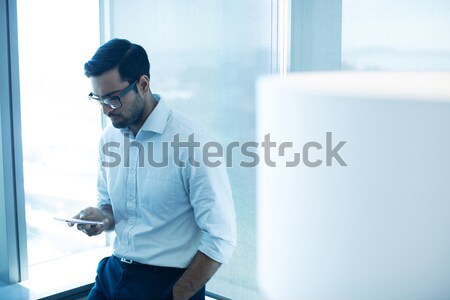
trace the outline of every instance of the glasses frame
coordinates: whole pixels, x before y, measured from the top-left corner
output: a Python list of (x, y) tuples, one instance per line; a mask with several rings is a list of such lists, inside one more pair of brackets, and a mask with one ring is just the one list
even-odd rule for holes
[[(117, 109), (121, 107), (122, 103), (121, 98), (123, 97), (135, 87), (137, 83), (137, 79), (127, 87), (121, 91), (120, 91), (118, 95), (107, 96), (103, 98), (94, 94), (91, 92), (88, 96), (89, 99), (94, 102), (99, 104), (100, 106), (104, 105), (111, 109)], [(118, 105), (114, 105), (114, 103), (118, 103)]]

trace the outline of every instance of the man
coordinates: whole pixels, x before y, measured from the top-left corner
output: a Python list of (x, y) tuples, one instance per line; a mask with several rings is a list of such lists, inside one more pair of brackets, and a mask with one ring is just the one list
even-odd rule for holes
[(228, 262), (235, 248), (236, 236), (235, 214), (229, 181), (224, 167), (207, 167), (202, 158), (202, 149), (184, 146), (189, 139), (191, 145), (204, 145), (208, 138), (200, 127), (189, 119), (170, 108), (164, 100), (150, 90), (150, 66), (146, 52), (142, 47), (122, 39), (113, 39), (99, 48), (93, 57), (85, 65), (85, 75), (91, 79), (93, 92), (89, 95), (90, 99), (101, 104), (104, 114), (110, 118), (112, 125), (105, 129), (101, 137), (98, 182), (98, 207), (88, 207), (74, 217), (92, 221), (103, 221), (101, 225), (77, 225), (78, 229), (90, 236), (96, 235), (108, 230), (115, 230), (116, 235), (112, 257), (104, 258), (99, 264), (95, 284), (87, 299), (177, 299), (205, 299), (205, 285), (222, 263)]

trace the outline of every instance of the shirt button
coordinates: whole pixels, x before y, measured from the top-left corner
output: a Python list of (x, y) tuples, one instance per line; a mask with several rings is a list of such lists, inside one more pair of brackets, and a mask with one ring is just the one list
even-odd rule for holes
[(130, 170), (130, 173), (134, 173), (135, 171), (134, 167), (133, 169), (132, 167)]

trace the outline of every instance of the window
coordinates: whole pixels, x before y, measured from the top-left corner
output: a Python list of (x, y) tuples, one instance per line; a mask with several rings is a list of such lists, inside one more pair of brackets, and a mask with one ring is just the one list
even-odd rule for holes
[(417, 0), (400, 0), (396, 1), (384, 0), (370, 0), (366, 1), (350, 0), (342, 0), (342, 70), (368, 70), (407, 71), (437, 71), (450, 70), (450, 20), (449, 16), (450, 6), (450, 1), (436, 0), (425, 1)]
[[(143, 46), (148, 51), (151, 64), (151, 91), (162, 95), (174, 108), (201, 122), (217, 140), (225, 145), (233, 141), (259, 141), (255, 128), (255, 80), (280, 68), (278, 57), (290, 58), (277, 51), (277, 17), (279, 5), (288, 1), (265, 0), (181, 1), (100, 1), (105, 11), (98, 11), (99, 1), (17, 0), (19, 37), (21, 109), (23, 144), (23, 164), (28, 234), (28, 262), (33, 266), (88, 249), (94, 249), (107, 244), (104, 236), (88, 238), (52, 219), (56, 215), (70, 216), (85, 206), (96, 204), (97, 144), (101, 129), (101, 113), (86, 100), (91, 85), (83, 74), (83, 64), (97, 49), (101, 33), (104, 41), (114, 37), (126, 38)], [(346, 70), (450, 70), (449, 2), (440, 0), (358, 1), (354, 0), (318, 1), (291, 1), (292, 8), (291, 29), (291, 70), (306, 71), (341, 69)], [(223, 266), (208, 286), (209, 291), (235, 299), (260, 299), (256, 285), (256, 218), (255, 171), (234, 165), (228, 169), (233, 190), (238, 224), (238, 245), (231, 263)], [(0, 25), (3, 56), (4, 41), (6, 22)], [(5, 232), (0, 230), (0, 240), (16, 244), (14, 238), (4, 238)], [(1, 215), (8, 211), (4, 200), (0, 206)], [(16, 1), (0, 0), (2, 8)], [(241, 161), (240, 153), (233, 153), (234, 161)], [(2, 105), (2, 118), (9, 113)], [(99, 29), (99, 12), (104, 18)], [(2, 71), (7, 69), (0, 55)], [(0, 267), (4, 265), (2, 252)]]
[[(272, 63), (271, 49), (272, 45), (271, 32), (276, 12), (272, 15), (272, 1), (261, 0), (245, 1), (174, 1), (157, 0), (153, 1), (110, 1), (109, 27), (104, 30), (111, 33), (111, 37), (126, 38), (143, 46), (148, 52), (151, 65), (151, 88), (153, 93), (161, 94), (173, 107), (198, 121), (223, 145), (233, 142), (257, 141), (255, 129), (255, 82), (258, 76), (271, 73)], [(238, 224), (238, 244), (231, 262), (222, 266), (207, 287), (208, 291), (234, 299), (259, 299), (256, 286), (256, 217), (255, 172), (254, 168), (241, 168), (238, 163), (228, 170), (233, 192)], [(240, 157), (238, 151), (233, 151), (233, 161), (248, 160)]]
[(70, 217), (85, 207), (95, 205), (96, 201), (96, 181), (98, 146), (98, 141), (101, 131), (101, 115), (99, 110), (87, 100), (87, 95), (91, 89), (89, 80), (84, 76), (83, 65), (94, 53), (99, 44), (99, 19), (98, 2), (89, 0), (64, 1), (52, 0), (18, 0), (18, 26), (22, 133), (24, 182), (28, 241), (28, 258), (30, 267), (71, 254), (105, 245), (105, 235), (90, 239), (76, 230), (68, 228), (66, 224), (53, 220), (55, 216)]

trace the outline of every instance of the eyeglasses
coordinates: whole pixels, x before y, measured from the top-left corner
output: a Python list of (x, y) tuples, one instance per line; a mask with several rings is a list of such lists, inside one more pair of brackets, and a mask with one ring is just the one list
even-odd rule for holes
[(100, 105), (104, 105), (112, 109), (117, 109), (121, 107), (122, 106), (121, 97), (124, 97), (127, 93), (133, 89), (137, 82), (137, 80), (121, 91), (118, 95), (108, 96), (103, 98), (96, 95), (91, 92), (88, 96), (89, 99), (94, 102), (99, 104)]

